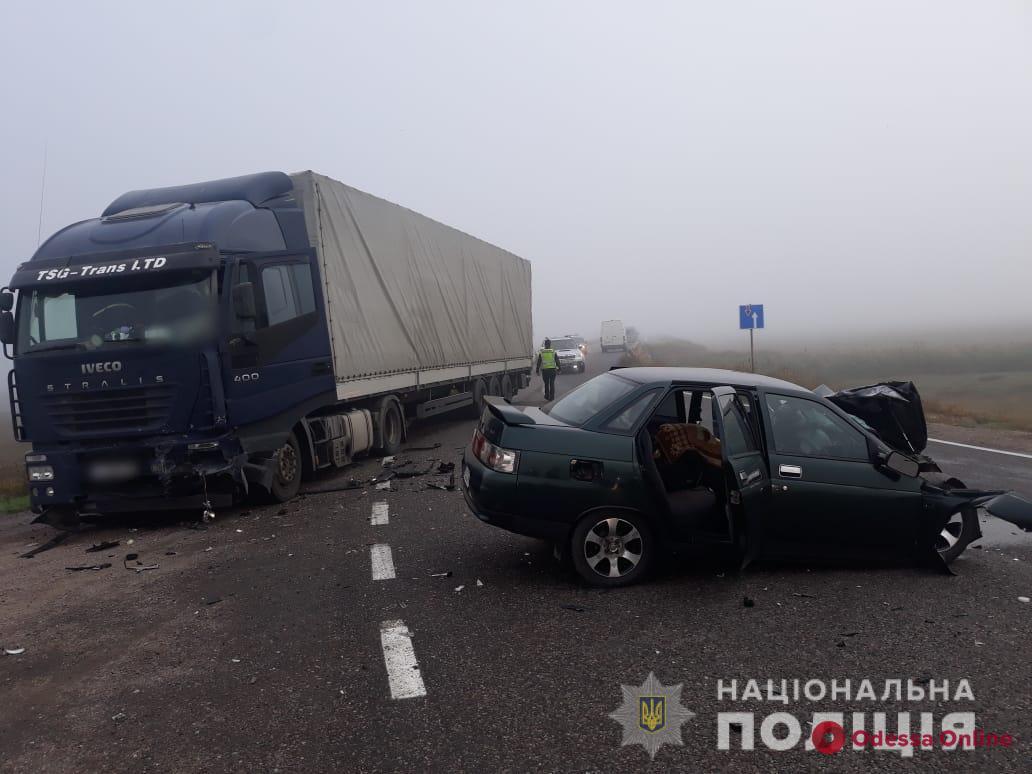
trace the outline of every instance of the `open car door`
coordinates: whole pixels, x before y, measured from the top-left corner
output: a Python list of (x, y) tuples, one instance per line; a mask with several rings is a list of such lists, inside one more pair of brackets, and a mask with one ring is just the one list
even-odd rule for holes
[(758, 435), (758, 428), (747, 415), (748, 400), (726, 385), (711, 389), (715, 398), (714, 424), (719, 436), (727, 482), (732, 534), (741, 554), (743, 568), (756, 557), (762, 547), (764, 522), (770, 507), (770, 479), (765, 456)]

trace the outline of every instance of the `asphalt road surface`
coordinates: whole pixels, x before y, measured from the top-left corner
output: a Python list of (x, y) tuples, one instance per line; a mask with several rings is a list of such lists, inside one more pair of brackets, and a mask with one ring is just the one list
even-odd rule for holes
[[(972, 770), (1028, 772), (1032, 767), (1032, 606), (1018, 598), (1032, 596), (1032, 537), (998, 524), (956, 563), (953, 577), (910, 566), (754, 565), (740, 575), (713, 561), (674, 559), (647, 583), (607, 594), (583, 585), (552, 557), (551, 546), (481, 524), (466, 511), (460, 493), (425, 488), (447, 476), (392, 481), (392, 491), (363, 489), (306, 495), (285, 506), (251, 507), (222, 512), (206, 529), (182, 516), (128, 519), (72, 537), (29, 560), (17, 556), (55, 534), (19, 515), (0, 527), (0, 646), (23, 653), (0, 656), (0, 770), (5, 771), (631, 771)], [(928, 713), (936, 734), (948, 712), (973, 712), (979, 729), (1013, 736), (1012, 746), (959, 751), (842, 751), (830, 757), (802, 747), (772, 751), (760, 737), (762, 719), (778, 711), (796, 717), (805, 737), (817, 711), (863, 713), (869, 731), (886, 712), (888, 732), (899, 731), (898, 713), (911, 713), (913, 731), (920, 730), (920, 713)], [(653, 762), (640, 744), (621, 745), (621, 724), (609, 717), (622, 703), (621, 685), (640, 686), (651, 672), (664, 685), (681, 684), (680, 704), (693, 714), (679, 730), (684, 745), (662, 745)], [(1028, 486), (1032, 461), (946, 446), (932, 453), (972, 485)], [(435, 450), (406, 452), (404, 458), (457, 462), (473, 422), (444, 418), (414, 429), (407, 444)], [(749, 680), (800, 681), (839, 681), (836, 699), (766, 701), (742, 698)], [(720, 712), (754, 712), (755, 749), (741, 750), (748, 723), (729, 731), (729, 750), (717, 749)], [(380, 462), (373, 460), (307, 486), (322, 490), (377, 474)], [(907, 678), (922, 690), (949, 680), (949, 698), (907, 699)], [(882, 697), (887, 681), (902, 679), (903, 698)], [(718, 681), (736, 680), (736, 698), (718, 697)], [(563, 392), (587, 377), (560, 376), (557, 387)], [(540, 403), (539, 380), (519, 398)], [(93, 554), (84, 550), (106, 539), (121, 544)], [(974, 699), (954, 696), (962, 680), (968, 680)], [(864, 680), (870, 680), (877, 697), (857, 696)], [(595, 354), (592, 373), (613, 361)], [(105, 569), (72, 571), (65, 567), (108, 564)], [(676, 725), (672, 698), (667, 720)]]

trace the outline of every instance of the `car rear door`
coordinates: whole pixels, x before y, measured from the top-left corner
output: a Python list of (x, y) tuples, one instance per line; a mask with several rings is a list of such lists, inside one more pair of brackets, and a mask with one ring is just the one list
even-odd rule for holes
[(755, 412), (751, 398), (727, 386), (719, 386), (712, 389), (715, 398), (714, 423), (719, 438), (727, 479), (734, 540), (741, 553), (743, 567), (756, 557), (762, 547), (764, 526), (770, 511), (770, 478), (759, 434), (760, 428), (749, 419)]

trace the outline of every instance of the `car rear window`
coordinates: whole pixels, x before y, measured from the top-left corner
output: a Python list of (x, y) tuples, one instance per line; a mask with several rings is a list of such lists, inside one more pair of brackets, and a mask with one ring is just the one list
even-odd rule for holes
[(610, 373), (606, 373), (592, 379), (577, 388), (555, 403), (549, 412), (551, 416), (567, 424), (578, 426), (583, 424), (621, 398), (633, 391), (639, 385)]

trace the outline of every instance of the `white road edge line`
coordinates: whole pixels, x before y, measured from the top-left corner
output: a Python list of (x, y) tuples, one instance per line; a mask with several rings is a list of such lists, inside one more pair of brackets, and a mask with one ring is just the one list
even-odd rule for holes
[(370, 553), (372, 577), (373, 581), (392, 579), (396, 577), (392, 554), (390, 546), (386, 544), (375, 544), (371, 546)]
[(382, 526), (389, 524), (389, 509), (387, 501), (379, 501), (372, 504), (370, 523), (373, 526)]
[(931, 442), (975, 450), (1017, 457), (1021, 458), (1032, 459), (1032, 454), (1003, 450), (943, 440), (932, 438), (926, 439)]
[(415, 698), (426, 695), (426, 689), (416, 659), (411, 640), (411, 634), (402, 620), (394, 620), (381, 623), (381, 641), (392, 699), (402, 699)]

